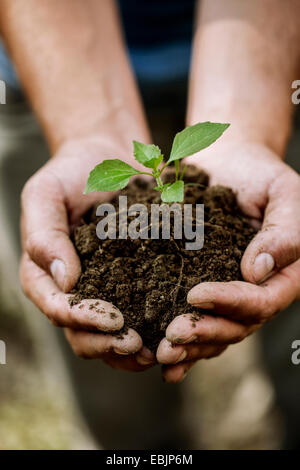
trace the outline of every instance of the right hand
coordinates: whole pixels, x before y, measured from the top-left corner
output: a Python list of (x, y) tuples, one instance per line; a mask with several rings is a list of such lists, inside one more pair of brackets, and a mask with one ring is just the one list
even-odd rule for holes
[(113, 367), (128, 370), (137, 371), (144, 370), (156, 363), (155, 356), (143, 346), (141, 337), (131, 328), (123, 339), (108, 334), (122, 329), (124, 322), (121, 312), (117, 309), (117, 314), (112, 320), (110, 313), (112, 306), (109, 302), (98, 300), (106, 313), (96, 316), (93, 310), (89, 310), (89, 304), (95, 301), (87, 300), (83, 302), (83, 309), (76, 305), (71, 308), (68, 301), (68, 293), (75, 285), (81, 272), (80, 262), (70, 238), (70, 227), (75, 226), (86, 211), (101, 198), (106, 202), (112, 195), (108, 193), (94, 193), (84, 196), (83, 191), (90, 170), (104, 158), (110, 158), (117, 155), (124, 160), (128, 159), (120, 149), (112, 148), (108, 141), (97, 137), (92, 139), (82, 139), (64, 144), (50, 161), (28, 180), (22, 192), (22, 209), (21, 224), (23, 253), (20, 269), (21, 284), (25, 293), (53, 324), (64, 328), (67, 339), (76, 354), (85, 358), (100, 358)]

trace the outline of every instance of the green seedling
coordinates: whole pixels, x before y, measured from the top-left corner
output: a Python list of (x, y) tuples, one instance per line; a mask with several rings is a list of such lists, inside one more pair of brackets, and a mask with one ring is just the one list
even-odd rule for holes
[[(182, 131), (176, 134), (172, 146), (171, 152), (168, 160), (163, 164), (164, 156), (159, 147), (155, 145), (149, 145), (134, 141), (134, 158), (145, 167), (151, 169), (151, 171), (140, 171), (132, 167), (126, 163), (118, 159), (105, 160), (94, 168), (89, 175), (86, 187), (84, 191), (85, 194), (95, 191), (103, 191), (107, 192), (119, 190), (125, 188), (128, 184), (132, 176), (145, 174), (152, 176), (156, 181), (157, 186), (154, 188), (161, 193), (161, 198), (164, 203), (183, 202), (184, 196), (184, 183), (183, 179), (186, 167), (185, 165), (180, 173), (180, 160), (196, 153), (206, 148), (216, 141), (231, 124), (226, 124), (207, 122), (203, 122), (187, 127)], [(161, 177), (164, 171), (173, 161), (175, 165), (175, 182), (164, 184)]]

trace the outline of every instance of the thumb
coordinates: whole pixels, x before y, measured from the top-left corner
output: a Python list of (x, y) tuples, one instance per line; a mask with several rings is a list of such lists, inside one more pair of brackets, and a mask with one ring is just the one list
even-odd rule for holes
[(46, 173), (38, 173), (27, 182), (22, 194), (22, 216), (21, 220), (22, 238), (23, 247), (33, 261), (41, 268), (50, 274), (60, 289), (66, 292), (70, 291), (76, 283), (81, 271), (81, 267), (80, 262), (73, 245), (69, 237), (69, 230), (68, 215), (64, 199), (64, 194), (59, 181), (53, 174)]
[(276, 180), (270, 187), (268, 198), (268, 203), (265, 211), (263, 224), (261, 229), (256, 235), (247, 248), (244, 254), (241, 264), (241, 269), (244, 279), (249, 282), (258, 283), (262, 282), (275, 271), (279, 270), (297, 260), (300, 256), (300, 213), (299, 209), (300, 197), (300, 180), (298, 175), (294, 171), (289, 171)]

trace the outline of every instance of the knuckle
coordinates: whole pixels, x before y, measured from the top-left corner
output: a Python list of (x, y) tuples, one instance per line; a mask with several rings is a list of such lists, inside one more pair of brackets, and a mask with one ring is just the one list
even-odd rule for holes
[(71, 340), (70, 339), (68, 340), (72, 348), (74, 354), (79, 357), (84, 359), (88, 357), (87, 356), (85, 352), (83, 350), (80, 345), (78, 345), (77, 341)]
[(19, 276), (21, 287), (24, 293), (29, 299), (33, 300), (33, 292), (35, 288), (35, 283), (39, 280), (40, 274), (38, 275), (33, 276), (28, 266), (28, 262), (23, 259), (20, 266)]
[(244, 340), (246, 336), (247, 335), (243, 332), (239, 332), (235, 334), (231, 341), (232, 344), (238, 343)]
[(78, 316), (75, 312), (75, 309), (70, 308), (68, 311), (68, 322), (73, 326), (77, 326), (77, 325), (79, 322), (75, 320), (78, 320)]
[(277, 241), (277, 243), (274, 243), (276, 251), (276, 263), (278, 270), (285, 266), (297, 260), (300, 256), (299, 231), (295, 229), (288, 234), (284, 234), (285, 236)]
[(25, 244), (25, 250), (29, 253), (30, 257), (34, 259), (37, 258), (43, 248), (41, 241), (42, 237), (41, 238), (41, 233), (33, 232), (34, 233), (29, 233), (26, 239)]
[[(58, 305), (56, 305), (55, 301), (52, 300), (54, 299), (47, 299), (43, 304), (43, 310), (42, 310), (44, 314), (51, 323), (55, 326), (66, 326), (67, 322), (64, 322), (62, 317), (61, 310)], [(70, 334), (71, 336), (71, 333), (67, 333)]]
[(25, 250), (33, 261), (40, 267), (47, 271), (50, 263), (55, 257), (55, 247), (53, 247), (53, 241), (50, 236), (50, 234), (43, 229), (27, 234), (24, 245)]
[(84, 349), (82, 345), (82, 339), (80, 333), (76, 333), (69, 330), (67, 335), (67, 339), (71, 347), (74, 354), (79, 357), (84, 359), (88, 359), (89, 358), (86, 351)]
[(260, 324), (263, 324), (268, 321), (275, 315), (276, 311), (274, 307), (274, 302), (270, 299), (266, 298), (264, 303), (263, 306), (263, 307), (257, 319), (258, 319)]
[(43, 309), (42, 313), (45, 315), (50, 322), (50, 323), (54, 325), (60, 323), (57, 320), (56, 316), (54, 311), (47, 306), (46, 305)]
[(33, 198), (38, 197), (43, 186), (41, 179), (39, 175), (35, 174), (28, 179), (23, 188), (21, 194), (21, 206), (23, 210), (26, 209), (26, 205), (28, 200), (32, 200)]
[(92, 330), (92, 326), (93, 324), (90, 320), (90, 312), (89, 310), (87, 314), (84, 313), (78, 314), (78, 311), (75, 309), (71, 307), (70, 309), (69, 307), (65, 313), (65, 319), (68, 324), (75, 328), (82, 327), (87, 328)]

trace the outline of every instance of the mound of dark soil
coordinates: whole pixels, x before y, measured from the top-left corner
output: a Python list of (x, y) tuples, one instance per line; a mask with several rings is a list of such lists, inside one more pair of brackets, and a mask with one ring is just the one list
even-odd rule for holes
[[(238, 208), (235, 195), (231, 189), (220, 186), (208, 187), (208, 175), (190, 166), (185, 177), (186, 183), (198, 183), (185, 189), (185, 203), (203, 203), (205, 208), (205, 235), (203, 249), (196, 251), (185, 250), (185, 240), (174, 240), (173, 236), (168, 240), (119, 240), (99, 240), (96, 234), (96, 226), (100, 218), (95, 216), (95, 210), (86, 215), (85, 219), (74, 234), (74, 242), (82, 264), (82, 273), (78, 282), (72, 293), (74, 297), (70, 304), (75, 304), (84, 299), (102, 299), (113, 303), (123, 313), (125, 320), (124, 332), (129, 327), (135, 329), (141, 336), (146, 346), (154, 352), (165, 333), (166, 328), (174, 317), (186, 313), (191, 313), (197, 316), (204, 312), (190, 306), (186, 301), (187, 291), (200, 282), (241, 280), (240, 263), (243, 253), (255, 233)], [(150, 183), (137, 179), (121, 193), (128, 196), (128, 206), (137, 202), (146, 204), (149, 208), (151, 203), (160, 203), (160, 196)], [(119, 205), (116, 197), (112, 204)]]

